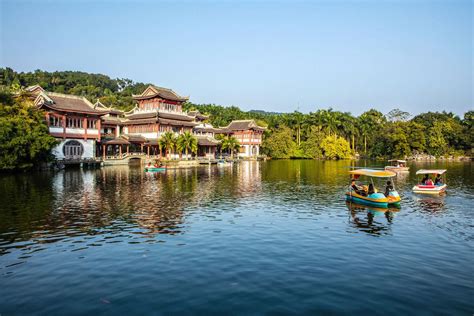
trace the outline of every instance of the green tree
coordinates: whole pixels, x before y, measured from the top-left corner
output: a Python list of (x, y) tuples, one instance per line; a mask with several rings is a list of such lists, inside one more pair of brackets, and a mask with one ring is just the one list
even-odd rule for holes
[(324, 136), (323, 134), (317, 127), (313, 127), (307, 137), (306, 141), (302, 142), (300, 147), (303, 153), (303, 156), (306, 158), (318, 159), (323, 157), (321, 147), (321, 141)]
[(234, 153), (234, 152), (240, 148), (240, 146), (239, 142), (236, 138), (232, 136), (227, 136), (229, 137), (225, 137), (222, 141), (222, 145), (221, 145), (223, 150), (229, 150), (231, 155), (231, 159), (233, 159)]
[(272, 132), (270, 136), (266, 137), (262, 145), (264, 152), (273, 158), (279, 159), (290, 158), (293, 156), (297, 148), (297, 146), (293, 138), (292, 131), (287, 127), (283, 127), (279, 129)]
[(343, 138), (337, 135), (336, 137), (328, 135), (323, 139), (321, 143), (321, 147), (324, 157), (328, 159), (346, 159), (351, 157), (351, 151), (349, 143)]
[(165, 133), (161, 135), (160, 142), (161, 147), (165, 149), (165, 154), (168, 159), (171, 159), (171, 155), (174, 148), (175, 148), (176, 142), (176, 138), (173, 132), (166, 132)]
[(364, 140), (364, 154), (367, 155), (367, 147), (372, 145), (375, 138), (378, 134), (381, 129), (383, 129), (386, 120), (384, 115), (380, 112), (374, 109), (364, 112), (358, 119), (358, 125), (360, 129), (362, 136)]
[(193, 153), (197, 153), (198, 147), (198, 142), (196, 138), (189, 132), (186, 132), (178, 136), (176, 143), (177, 150), (180, 152), (185, 151), (186, 161), (188, 158), (188, 150), (189, 150)]
[(428, 138), (427, 142), (428, 146), (428, 153), (437, 157), (441, 156), (447, 153), (448, 149), (448, 144), (443, 134), (444, 130), (448, 127), (446, 123), (438, 122), (434, 122), (433, 127), (429, 129), (428, 134)]
[(425, 132), (426, 128), (421, 124), (417, 123), (413, 121), (409, 121), (407, 131), (408, 135), (407, 136), (409, 141), (410, 149), (412, 153), (421, 153), (425, 151), (426, 147), (426, 141)]
[(36, 108), (25, 93), (14, 96), (8, 91), (2, 90), (0, 93), (0, 169), (6, 170), (30, 168), (36, 164), (47, 161), (51, 158), (51, 150), (57, 143), (54, 137), (50, 136), (48, 129), (44, 121), (44, 114)]

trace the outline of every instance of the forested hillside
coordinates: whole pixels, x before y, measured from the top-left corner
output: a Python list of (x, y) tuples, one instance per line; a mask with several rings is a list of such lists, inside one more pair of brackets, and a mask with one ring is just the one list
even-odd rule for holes
[(136, 83), (129, 79), (112, 79), (108, 76), (100, 74), (93, 74), (76, 71), (63, 71), (49, 72), (38, 70), (31, 72), (16, 72), (10, 68), (0, 68), (1, 80), (1, 85), (10, 86), (25, 87), (37, 84), (48, 91), (62, 93), (84, 96), (94, 103), (98, 98), (104, 105), (113, 106), (125, 110), (133, 109), (134, 103), (131, 95), (141, 93), (146, 88), (147, 84), (143, 83)]

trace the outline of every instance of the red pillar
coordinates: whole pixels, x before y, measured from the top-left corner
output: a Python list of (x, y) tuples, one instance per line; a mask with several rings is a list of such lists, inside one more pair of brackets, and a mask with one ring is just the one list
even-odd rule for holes
[(84, 134), (84, 138), (86, 141), (87, 137), (87, 123), (88, 119), (87, 118), (83, 118), (83, 122)]
[(63, 133), (63, 139), (65, 139), (66, 135), (66, 120), (67, 118), (65, 114), (63, 115), (62, 116)]
[(106, 152), (106, 145), (104, 144), (102, 145), (103, 155), (103, 160), (105, 160)]
[(97, 121), (98, 137), (99, 142), (101, 139), (101, 119), (99, 116), (99, 119)]

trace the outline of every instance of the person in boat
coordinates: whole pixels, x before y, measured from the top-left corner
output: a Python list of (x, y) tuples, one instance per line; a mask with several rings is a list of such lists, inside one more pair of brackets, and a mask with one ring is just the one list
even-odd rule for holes
[(432, 186), (433, 184), (433, 182), (431, 178), (429, 178), (425, 181), (425, 185)]
[(157, 162), (155, 162), (154, 167), (154, 168), (158, 168), (159, 166)]
[(147, 170), (152, 167), (151, 162), (149, 162), (145, 169)]
[(367, 195), (371, 195), (371, 194), (375, 193), (375, 189), (373, 184), (371, 182), (368, 187), (368, 190)]
[(356, 193), (360, 195), (365, 195), (364, 189), (363, 191), (358, 185), (357, 187), (356, 181), (357, 180), (353, 179), (351, 181), (351, 187), (354, 191)]
[(442, 185), (443, 183), (442, 184), (441, 174), (437, 174), (435, 180), (434, 185)]
[(427, 180), (428, 182), (429, 176), (430, 175), (426, 174), (425, 175), (421, 181), (422, 186), (423, 185), (426, 185)]
[(384, 195), (387, 197), (391, 194), (389, 193), (394, 190), (393, 185), (392, 186), (391, 181), (387, 181)]

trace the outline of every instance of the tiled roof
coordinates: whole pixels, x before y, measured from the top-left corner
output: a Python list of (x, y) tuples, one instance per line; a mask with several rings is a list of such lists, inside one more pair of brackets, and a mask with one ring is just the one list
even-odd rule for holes
[(161, 124), (165, 124), (179, 126), (184, 126), (193, 127), (197, 125), (197, 123), (195, 122), (182, 121), (159, 118), (159, 123)]
[(190, 111), (186, 114), (188, 114), (188, 116), (194, 117), (201, 120), (204, 120), (209, 118), (209, 116), (207, 115), (202, 114), (198, 111), (194, 110), (195, 111)]
[(102, 122), (103, 124), (116, 125), (122, 125), (123, 123), (121, 119), (117, 117), (107, 115), (102, 117)]
[(31, 94), (32, 98), (36, 98), (40, 93), (45, 91), (41, 86), (37, 85), (32, 85), (34, 86), (30, 86), (26, 88), (25, 87), (25, 91)]
[(190, 98), (188, 97), (183, 97), (179, 95), (171, 89), (150, 85), (145, 90), (142, 94), (138, 95), (133, 95), (132, 97), (136, 100), (146, 99), (156, 97), (161, 97), (161, 98), (173, 101), (179, 101), (183, 102), (188, 100)]
[(147, 139), (146, 145), (159, 145), (159, 139), (149, 139), (151, 138)]
[(238, 131), (249, 130), (251, 129), (263, 131), (266, 128), (258, 126), (254, 120), (235, 120), (230, 123), (227, 127), (223, 128), (224, 130), (233, 131)]
[(209, 136), (205, 136), (195, 135), (198, 141), (198, 145), (203, 146), (217, 146), (219, 143), (219, 141), (214, 138)]
[(149, 118), (147, 119), (143, 119), (127, 120), (123, 121), (123, 124), (126, 125), (131, 125), (148, 124), (152, 124), (157, 122), (156, 118)]
[(109, 140), (105, 141), (104, 144), (109, 145), (128, 145), (131, 143), (125, 139), (120, 137), (121, 138), (116, 138)]
[(202, 125), (203, 124), (196, 126), (195, 125), (194, 130), (198, 131), (207, 132), (217, 133), (221, 132), (221, 129), (217, 128), (215, 128), (211, 125), (206, 124)]
[(149, 118), (156, 118), (157, 116), (157, 112), (147, 112), (143, 113), (139, 113), (127, 115), (126, 118), (130, 120), (144, 119)]
[(184, 114), (174, 113), (172, 113), (160, 111), (159, 113), (158, 111), (158, 116), (162, 118), (173, 119), (177, 120), (190, 121), (194, 121), (194, 118)]
[(125, 114), (124, 113), (123, 111), (110, 107), (108, 107), (101, 103), (100, 100), (97, 100), (95, 104), (94, 102), (94, 107), (95, 109), (104, 110), (108, 110), (110, 114), (121, 115)]
[(135, 135), (131, 134), (133, 135), (128, 135), (124, 136), (129, 142), (134, 143), (144, 143), (148, 140), (146, 138), (140, 135)]
[(94, 105), (85, 98), (77, 96), (58, 93), (48, 92), (41, 92), (35, 100), (35, 104), (39, 106), (45, 106), (52, 109), (65, 112), (82, 113), (87, 114), (104, 115), (110, 112), (104, 109), (94, 109)]

